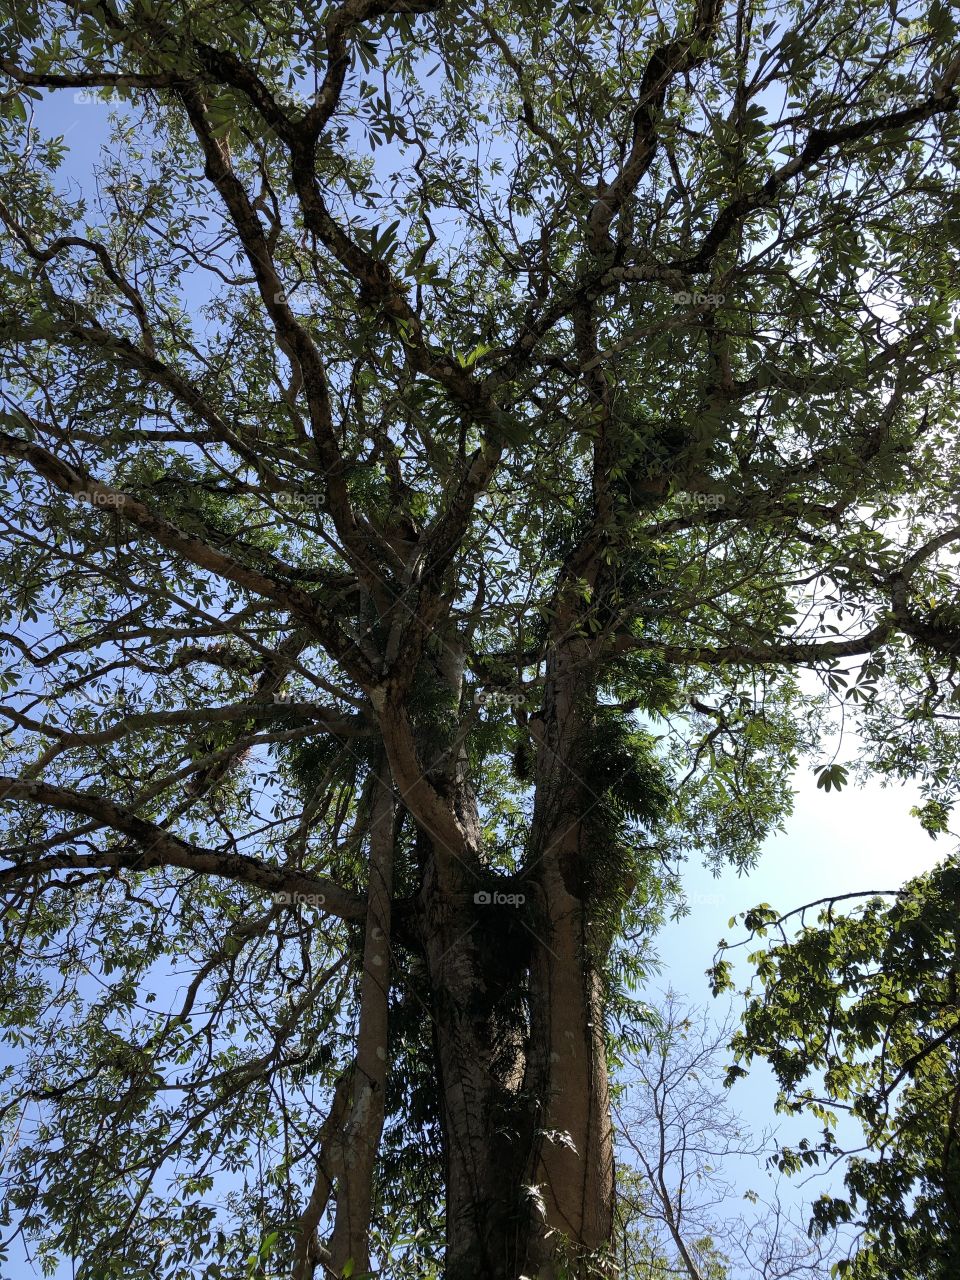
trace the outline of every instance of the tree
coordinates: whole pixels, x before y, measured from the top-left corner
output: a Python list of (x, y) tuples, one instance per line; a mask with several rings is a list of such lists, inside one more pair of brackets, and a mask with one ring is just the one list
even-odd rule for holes
[[(447, 9), (434, 0), (344, 0), (325, 9), (284, 0), (235, 7), (224, 0), (25, 0), (3, 10), (2, 452), (6, 474), (3, 791), (8, 830), (3, 991), (8, 1041), (8, 1210), (44, 1257), (70, 1256), (79, 1278), (442, 1273), (450, 1280), (603, 1272), (615, 1207), (609, 1068), (636, 1017), (647, 949), (690, 850), (747, 868), (790, 806), (789, 775), (808, 749), (828, 786), (842, 784), (830, 713), (860, 714), (874, 769), (921, 777), (937, 814), (952, 803), (958, 621), (950, 592), (956, 542), (957, 16), (947, 6), (829, 0), (782, 10), (749, 4), (495, 3)], [(63, 178), (64, 143), (42, 131), (46, 97), (118, 104), (111, 144), (80, 191)]]
[[(778, 1106), (786, 1113), (811, 1113), (822, 1125), (819, 1141), (779, 1151), (778, 1167), (790, 1171), (846, 1157), (845, 1196), (823, 1194), (813, 1207), (813, 1227), (822, 1232), (844, 1222), (859, 1228), (860, 1242), (852, 1257), (839, 1260), (837, 1274), (863, 1280), (878, 1278), (948, 1280), (960, 1263), (960, 1000), (960, 867), (955, 856), (930, 873), (912, 880), (894, 894), (847, 895), (864, 899), (844, 914), (832, 898), (797, 910), (803, 927), (796, 938), (788, 941), (783, 918), (765, 903), (745, 914), (752, 938), (776, 929), (782, 940), (753, 954), (762, 990), (749, 998), (742, 1028), (733, 1039), (740, 1063), (762, 1055), (772, 1066), (780, 1087)], [(851, 1151), (837, 1135), (840, 1111), (858, 1121), (865, 1142)], [(746, 1071), (736, 1062), (728, 1070), (728, 1083)], [(806, 912), (820, 906), (816, 924), (807, 924)]]
[[(724, 1061), (734, 1024), (714, 1025), (707, 1010), (686, 1009), (675, 993), (669, 991), (656, 1012), (655, 1027), (638, 1049), (624, 1053), (625, 1081), (612, 1109), (623, 1157), (618, 1195), (618, 1215), (624, 1240), (621, 1273), (642, 1280), (662, 1265), (664, 1274), (692, 1280), (783, 1280), (793, 1277), (823, 1277), (837, 1253), (837, 1241), (826, 1234), (812, 1241), (782, 1203), (776, 1187), (767, 1199), (751, 1188), (738, 1196), (730, 1167), (739, 1160), (758, 1163), (771, 1144), (771, 1133), (755, 1136), (733, 1110), (723, 1088)], [(744, 1213), (743, 1200), (756, 1207)], [(636, 1168), (633, 1178), (624, 1171)]]

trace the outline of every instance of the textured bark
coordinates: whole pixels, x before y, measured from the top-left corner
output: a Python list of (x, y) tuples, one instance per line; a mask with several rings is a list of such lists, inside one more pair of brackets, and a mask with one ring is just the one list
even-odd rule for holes
[[(538, 731), (540, 743), (532, 843), (515, 884), (496, 877), (485, 864), (481, 829), (464, 749), (455, 735), (463, 665), (456, 647), (446, 643), (427, 661), (438, 696), (451, 698), (450, 736), (435, 717), (424, 730), (407, 713), (401, 688), (388, 693), (376, 707), (395, 782), (418, 825), (422, 879), (414, 910), (414, 932), (426, 969), (433, 1024), (446, 1201), (446, 1280), (516, 1280), (521, 1275), (550, 1274), (561, 1235), (575, 1257), (608, 1242), (612, 1223), (613, 1165), (599, 979), (587, 945), (590, 917), (583, 872), (590, 855), (584, 818), (597, 800), (578, 775), (575, 760), (592, 705), (588, 655), (573, 643), (554, 655)], [(477, 892), (493, 888), (524, 893), (523, 907), (476, 901)]]
[(475, 901), (477, 893), (492, 881), (482, 854), (483, 840), (463, 743), (457, 734), (457, 714), (463, 675), (463, 655), (450, 640), (432, 656), (428, 677), (453, 708), (447, 733), (435, 719), (428, 729), (416, 728), (399, 707), (386, 702), (380, 713), (395, 779), (417, 821), (422, 880), (416, 902), (414, 930), (425, 966), (430, 997), (443, 1150), (446, 1209), (446, 1280), (515, 1280), (520, 1273), (526, 1238), (526, 1200), (521, 1191), (534, 1135), (534, 1114), (522, 1091), (526, 1029), (521, 1016), (531, 937), (520, 924), (515, 909)]
[(524, 976), (512, 944), (506, 944), (496, 908), (475, 904), (469, 886), (451, 901), (448, 896), (430, 895), (422, 918), (423, 940), (434, 1003), (435, 1035), (445, 1162), (447, 1280), (472, 1280), (480, 1275), (495, 1280), (516, 1280), (522, 1266), (529, 1226), (529, 1209), (522, 1186), (534, 1137), (534, 1111), (523, 1093), (523, 1037), (518, 1028), (517, 1006)]
[[(477, 905), (473, 899), (484, 870), (478, 858), (447, 859), (442, 887), (436, 876), (440, 850), (432, 849), (421, 891), (419, 927), (432, 992), (445, 1159), (447, 1230), (447, 1280), (516, 1280), (521, 1275), (552, 1276), (562, 1238), (568, 1263), (610, 1241), (613, 1204), (613, 1153), (599, 977), (589, 935), (591, 915), (584, 870), (591, 855), (586, 817), (598, 801), (578, 772), (577, 754), (592, 703), (584, 695), (586, 680), (577, 651), (557, 660), (540, 723), (536, 810), (528, 867), (515, 885), (527, 897), (523, 908)], [(463, 830), (476, 828), (473, 798), (461, 788), (451, 802)]]
[[(445, 1155), (448, 1280), (479, 1276), (510, 1280), (549, 1266), (560, 1232), (576, 1253), (597, 1248), (608, 1242), (612, 1224), (613, 1180), (612, 1143), (599, 985), (583, 946), (584, 906), (559, 885), (551, 891), (554, 918), (547, 943), (533, 942), (527, 959), (520, 961), (499, 930), (484, 938), (483, 907), (473, 913), (447, 905), (426, 912), (430, 932), (424, 938), (434, 1002), (438, 1070)], [(515, 1023), (517, 996), (526, 976), (514, 966), (528, 965), (532, 1031), (520, 1038)], [(535, 1186), (545, 1209), (545, 1221), (527, 1187)]]
[(537, 1010), (536, 1027), (547, 1058), (545, 1101), (541, 1125), (548, 1134), (540, 1149), (535, 1179), (542, 1189), (547, 1224), (561, 1232), (576, 1245), (592, 1250), (608, 1242), (612, 1226), (613, 1194), (613, 1148), (599, 980), (587, 951), (588, 914), (584, 903), (567, 892), (560, 878), (549, 868), (544, 875), (550, 914), (549, 944), (539, 949), (532, 976), (532, 1000)]
[[(323, 1125), (314, 1187), (301, 1218), (291, 1274), (292, 1280), (311, 1280), (319, 1265), (340, 1274), (349, 1259), (358, 1275), (370, 1270), (369, 1241), (373, 1202), (373, 1179), (384, 1120), (384, 1099), (388, 1061), (388, 1003), (390, 979), (391, 902), (393, 885), (395, 797), (381, 764), (381, 774), (371, 782), (370, 867), (356, 1055), (350, 1067), (338, 1081), (330, 1110)], [(333, 1194), (336, 1198), (333, 1231), (327, 1248), (321, 1244), (317, 1230)]]
[(336, 1142), (349, 1110), (351, 1075), (349, 1070), (338, 1079), (330, 1109), (321, 1129), (320, 1146), (313, 1189), (298, 1224), (298, 1237), (292, 1261), (291, 1280), (312, 1280), (315, 1266), (328, 1255), (320, 1243), (317, 1232), (318, 1225), (326, 1211), (333, 1188), (336, 1169)]
[(543, 898), (543, 935), (531, 966), (531, 1086), (544, 1101), (540, 1124), (544, 1136), (534, 1155), (533, 1181), (540, 1187), (547, 1226), (563, 1234), (576, 1249), (593, 1250), (608, 1242), (612, 1228), (614, 1186), (612, 1133), (603, 1028), (603, 1013), (596, 951), (599, 941), (592, 933), (587, 871), (592, 855), (587, 819), (599, 801), (584, 777), (580, 753), (591, 705), (588, 670), (578, 645), (557, 650), (550, 670), (542, 718), (538, 722), (537, 796), (533, 827), (530, 872)]
[(370, 1271), (369, 1245), (374, 1171), (384, 1122), (384, 1103), (388, 1056), (388, 1000), (390, 980), (391, 899), (393, 882), (395, 801), (388, 779), (377, 778), (373, 784), (375, 790), (370, 827), (370, 875), (356, 1056), (353, 1073), (351, 1107), (340, 1142), (341, 1152), (335, 1223), (329, 1246), (332, 1268), (338, 1275), (350, 1259), (357, 1275)]

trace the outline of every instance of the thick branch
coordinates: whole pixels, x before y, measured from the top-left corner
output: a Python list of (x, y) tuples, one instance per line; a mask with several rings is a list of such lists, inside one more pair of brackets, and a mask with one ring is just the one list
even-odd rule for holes
[(313, 895), (317, 906), (325, 912), (349, 920), (364, 919), (367, 904), (327, 879), (301, 871), (272, 866), (250, 856), (204, 849), (189, 843), (103, 797), (40, 782), (26, 782), (12, 777), (0, 777), (0, 799), (22, 800), (92, 819), (113, 831), (134, 840), (142, 849), (142, 853), (106, 852), (95, 854), (61, 853), (0, 870), (0, 886), (13, 885), (60, 870), (87, 868), (140, 871), (161, 867), (174, 867), (246, 883), (265, 891)]
[(602, 187), (591, 212), (589, 224), (589, 242), (596, 253), (609, 246), (608, 229), (627, 196), (635, 190), (652, 163), (657, 149), (657, 126), (670, 82), (676, 75), (690, 71), (705, 61), (708, 42), (716, 33), (722, 9), (722, 0), (699, 0), (690, 34), (679, 36), (654, 50), (646, 65), (632, 119), (632, 138), (629, 153), (614, 180)]
[(812, 128), (800, 153), (776, 169), (760, 187), (731, 201), (723, 208), (695, 254), (674, 264), (679, 269), (694, 274), (709, 271), (717, 253), (730, 234), (749, 214), (772, 205), (779, 194), (794, 177), (805, 174), (824, 157), (846, 144), (931, 119), (935, 116), (960, 110), (960, 96), (954, 87), (939, 91), (922, 104), (831, 129)]
[[(321, 603), (297, 586), (244, 565), (214, 548), (195, 535), (185, 532), (131, 496), (84, 476), (42, 447), (0, 432), (0, 455), (24, 460), (55, 487), (103, 509), (108, 509), (137, 527), (163, 547), (180, 555), (189, 562), (258, 595), (275, 601), (305, 623), (330, 652), (343, 659), (347, 646)], [(276, 573), (291, 574), (290, 570), (265, 553)], [(355, 669), (362, 659), (357, 650), (351, 660)]]
[(384, 1122), (388, 1060), (388, 1002), (390, 983), (390, 938), (393, 883), (395, 803), (389, 777), (374, 777), (370, 829), (370, 864), (366, 926), (359, 1004), (360, 1010), (351, 1109), (340, 1138), (343, 1148), (342, 1171), (338, 1182), (336, 1216), (330, 1247), (333, 1270), (339, 1275), (350, 1258), (358, 1275), (370, 1271), (369, 1242), (373, 1197), (373, 1178)]

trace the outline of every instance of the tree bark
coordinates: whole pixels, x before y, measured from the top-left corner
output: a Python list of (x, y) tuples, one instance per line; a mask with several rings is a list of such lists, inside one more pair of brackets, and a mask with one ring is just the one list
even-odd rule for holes
[[(462, 750), (454, 745), (440, 764), (403, 788), (417, 814), (422, 879), (415, 906), (415, 930), (427, 972), (433, 1022), (446, 1199), (446, 1280), (518, 1280), (519, 1275), (550, 1275), (561, 1234), (573, 1259), (608, 1242), (612, 1226), (613, 1158), (599, 972), (588, 943), (591, 917), (584, 872), (591, 854), (584, 817), (598, 800), (579, 776), (577, 756), (594, 702), (585, 656), (572, 647), (554, 660), (540, 730), (533, 832), (525, 869), (513, 877), (498, 876), (485, 864), (480, 822)], [(429, 742), (423, 731), (397, 723), (392, 758), (415, 780), (418, 763), (401, 746), (415, 734), (417, 758), (436, 758), (441, 732), (434, 721)], [(462, 669), (448, 661), (437, 673), (437, 685), (457, 698)], [(523, 894), (523, 904), (476, 900), (478, 893)], [(380, 719), (393, 727), (388, 706)]]
[(536, 1152), (533, 1178), (542, 1193), (546, 1226), (566, 1237), (576, 1252), (598, 1249), (609, 1241), (613, 1223), (614, 1169), (598, 948), (604, 945), (593, 929), (589, 868), (595, 852), (587, 819), (600, 802), (583, 775), (582, 745), (590, 727), (590, 715), (594, 702), (583, 646), (572, 644), (556, 651), (549, 670), (543, 713), (534, 727), (538, 737), (537, 783), (529, 871), (542, 896), (544, 934), (534, 952), (530, 981), (532, 1059), (530, 1065), (531, 1088), (544, 1100), (540, 1123), (542, 1139)]
[(550, 915), (549, 942), (538, 950), (531, 978), (535, 1039), (544, 1046), (546, 1084), (541, 1124), (544, 1134), (535, 1176), (543, 1197), (546, 1225), (562, 1233), (577, 1249), (594, 1250), (609, 1242), (613, 1218), (613, 1149), (600, 982), (587, 951), (587, 908), (547, 871), (547, 898)]
[(423, 914), (423, 939), (432, 993), (445, 1167), (447, 1280), (472, 1280), (480, 1275), (495, 1280), (517, 1280), (526, 1236), (521, 1185), (533, 1132), (533, 1116), (520, 1088), (523, 1078), (523, 1047), (516, 1023), (522, 974), (504, 953), (501, 934), (483, 920), (483, 913), (495, 914), (496, 908), (475, 904), (468, 887), (453, 903), (433, 895)]
[(393, 882), (395, 801), (389, 780), (378, 776), (372, 783), (375, 790), (370, 824), (370, 873), (356, 1057), (353, 1070), (351, 1107), (341, 1139), (335, 1222), (329, 1246), (332, 1269), (339, 1275), (351, 1259), (355, 1275), (370, 1271), (369, 1240), (373, 1198), (373, 1178), (384, 1122), (384, 1104), (388, 1057), (388, 1003), (390, 980), (391, 899)]

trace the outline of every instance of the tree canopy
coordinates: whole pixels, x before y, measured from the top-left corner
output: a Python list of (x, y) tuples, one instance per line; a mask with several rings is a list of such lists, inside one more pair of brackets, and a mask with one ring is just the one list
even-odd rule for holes
[[(0, 39), (0, 463), (3, 472), (0, 787), (5, 826), (2, 970), (6, 1220), (45, 1264), (70, 1258), (77, 1280), (439, 1275), (454, 1280), (613, 1275), (617, 1184), (609, 1091), (649, 1024), (643, 989), (658, 928), (681, 901), (684, 860), (749, 869), (792, 807), (791, 775), (803, 762), (832, 791), (854, 772), (920, 780), (926, 830), (945, 834), (957, 789), (960, 609), (956, 599), (960, 76), (956, 6), (948, 3), (494, 0), (452, 8), (436, 1), (2, 0)], [(830, 1107), (849, 1102), (883, 1155), (848, 1165), (848, 1196), (817, 1207), (821, 1226), (849, 1218), (863, 1228), (851, 1275), (944, 1280), (957, 1270), (957, 869), (950, 863), (887, 903), (829, 916), (758, 956), (766, 989), (748, 1005), (738, 1052), (771, 1060), (789, 1106), (815, 1107), (831, 1155)], [(73, 182), (54, 105), (113, 123), (92, 173)], [(744, 920), (754, 932), (781, 918), (764, 906)], [(843, 753), (847, 727), (859, 733), (856, 762)]]
[[(813, 1206), (814, 1232), (852, 1221), (865, 1229), (863, 1244), (853, 1257), (838, 1260), (836, 1274), (866, 1279), (954, 1275), (960, 1262), (960, 1133), (960, 1074), (957, 1069), (960, 900), (960, 869), (954, 856), (929, 874), (910, 881), (886, 903), (883, 895), (867, 895), (855, 911), (840, 914), (835, 901), (823, 902), (815, 925), (805, 922), (797, 938), (787, 939), (783, 919), (765, 905), (744, 914), (753, 937), (777, 928), (783, 941), (754, 955), (762, 991), (751, 998), (733, 1043), (741, 1061), (761, 1055), (771, 1063), (780, 1087), (778, 1105), (784, 1112), (809, 1113), (823, 1124), (817, 1142), (801, 1138), (799, 1148), (784, 1147), (777, 1155), (779, 1168), (793, 1171), (846, 1156), (844, 1196), (823, 1193)], [(838, 1112), (855, 1117), (862, 1131), (863, 1144), (850, 1153), (836, 1133)], [(728, 1084), (746, 1071), (737, 1062), (727, 1069)]]

